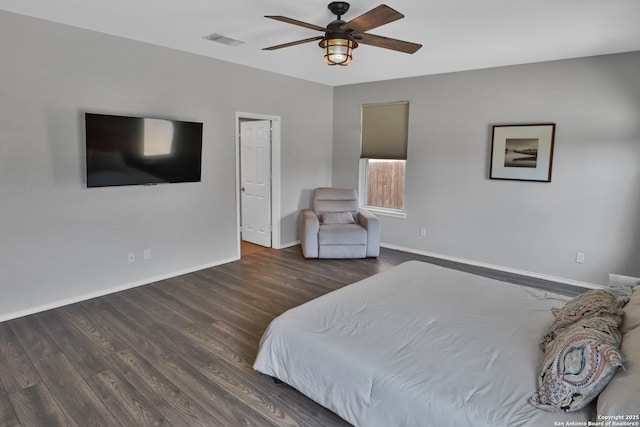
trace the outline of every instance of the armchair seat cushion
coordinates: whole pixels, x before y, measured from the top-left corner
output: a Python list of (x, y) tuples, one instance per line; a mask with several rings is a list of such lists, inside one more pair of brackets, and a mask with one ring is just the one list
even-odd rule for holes
[(367, 245), (367, 230), (358, 224), (321, 224), (318, 235), (318, 241), (319, 245)]

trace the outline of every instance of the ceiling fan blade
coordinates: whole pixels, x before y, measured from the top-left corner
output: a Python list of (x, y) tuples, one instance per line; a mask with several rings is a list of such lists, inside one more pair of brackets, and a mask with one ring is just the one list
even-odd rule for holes
[(272, 16), (266, 16), (264, 17), (287, 23), (307, 28), (319, 31), (326, 32), (326, 28), (322, 27), (312, 24), (286, 17), (280, 16), (270, 15)]
[(343, 25), (341, 28), (347, 30), (352, 30), (353, 34), (359, 34), (391, 22), (395, 21), (404, 17), (404, 15), (389, 7), (383, 4), (365, 13)]
[(423, 45), (414, 43), (391, 38), (365, 33), (359, 35), (356, 39), (358, 43), (389, 49), (406, 53), (413, 54), (423, 46)]
[(278, 45), (265, 48), (261, 49), (264, 50), (275, 50), (288, 47), (306, 43), (315, 41), (320, 40), (324, 38), (324, 36), (317, 36), (311, 38), (295, 41)]

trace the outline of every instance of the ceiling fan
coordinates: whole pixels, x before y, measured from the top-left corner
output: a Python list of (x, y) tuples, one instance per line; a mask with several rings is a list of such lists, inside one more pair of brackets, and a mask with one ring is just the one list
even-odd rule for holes
[(320, 40), (319, 46), (323, 48), (325, 61), (330, 65), (347, 65), (352, 58), (352, 50), (358, 47), (359, 43), (393, 50), (406, 53), (413, 54), (423, 45), (372, 34), (365, 32), (402, 18), (404, 15), (383, 4), (371, 10), (348, 22), (344, 22), (341, 18), (349, 9), (350, 5), (346, 2), (335, 1), (328, 5), (329, 10), (338, 18), (329, 23), (326, 28), (283, 16), (270, 15), (264, 17), (323, 32), (324, 36), (318, 36), (264, 48), (263, 50), (274, 50), (306, 43)]

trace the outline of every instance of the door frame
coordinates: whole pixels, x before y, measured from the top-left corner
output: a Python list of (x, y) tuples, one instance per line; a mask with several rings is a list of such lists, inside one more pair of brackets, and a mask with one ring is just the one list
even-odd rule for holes
[(238, 260), (241, 256), (240, 246), (241, 244), (241, 210), (240, 206), (241, 200), (240, 189), (241, 185), (240, 166), (240, 123), (242, 119), (259, 120), (267, 120), (271, 122), (271, 219), (271, 247), (275, 249), (281, 249), (280, 231), (281, 199), (281, 117), (279, 116), (255, 113), (241, 112), (236, 111), (234, 120), (235, 132), (236, 162), (236, 178), (235, 183), (236, 205), (237, 253)]

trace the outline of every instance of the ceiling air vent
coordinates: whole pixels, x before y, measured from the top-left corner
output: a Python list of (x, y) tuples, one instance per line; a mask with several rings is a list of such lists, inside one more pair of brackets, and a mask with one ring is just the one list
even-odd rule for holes
[(239, 46), (245, 43), (245, 42), (221, 35), (216, 33), (212, 33), (212, 34), (202, 37), (205, 39), (223, 44), (234, 47)]

